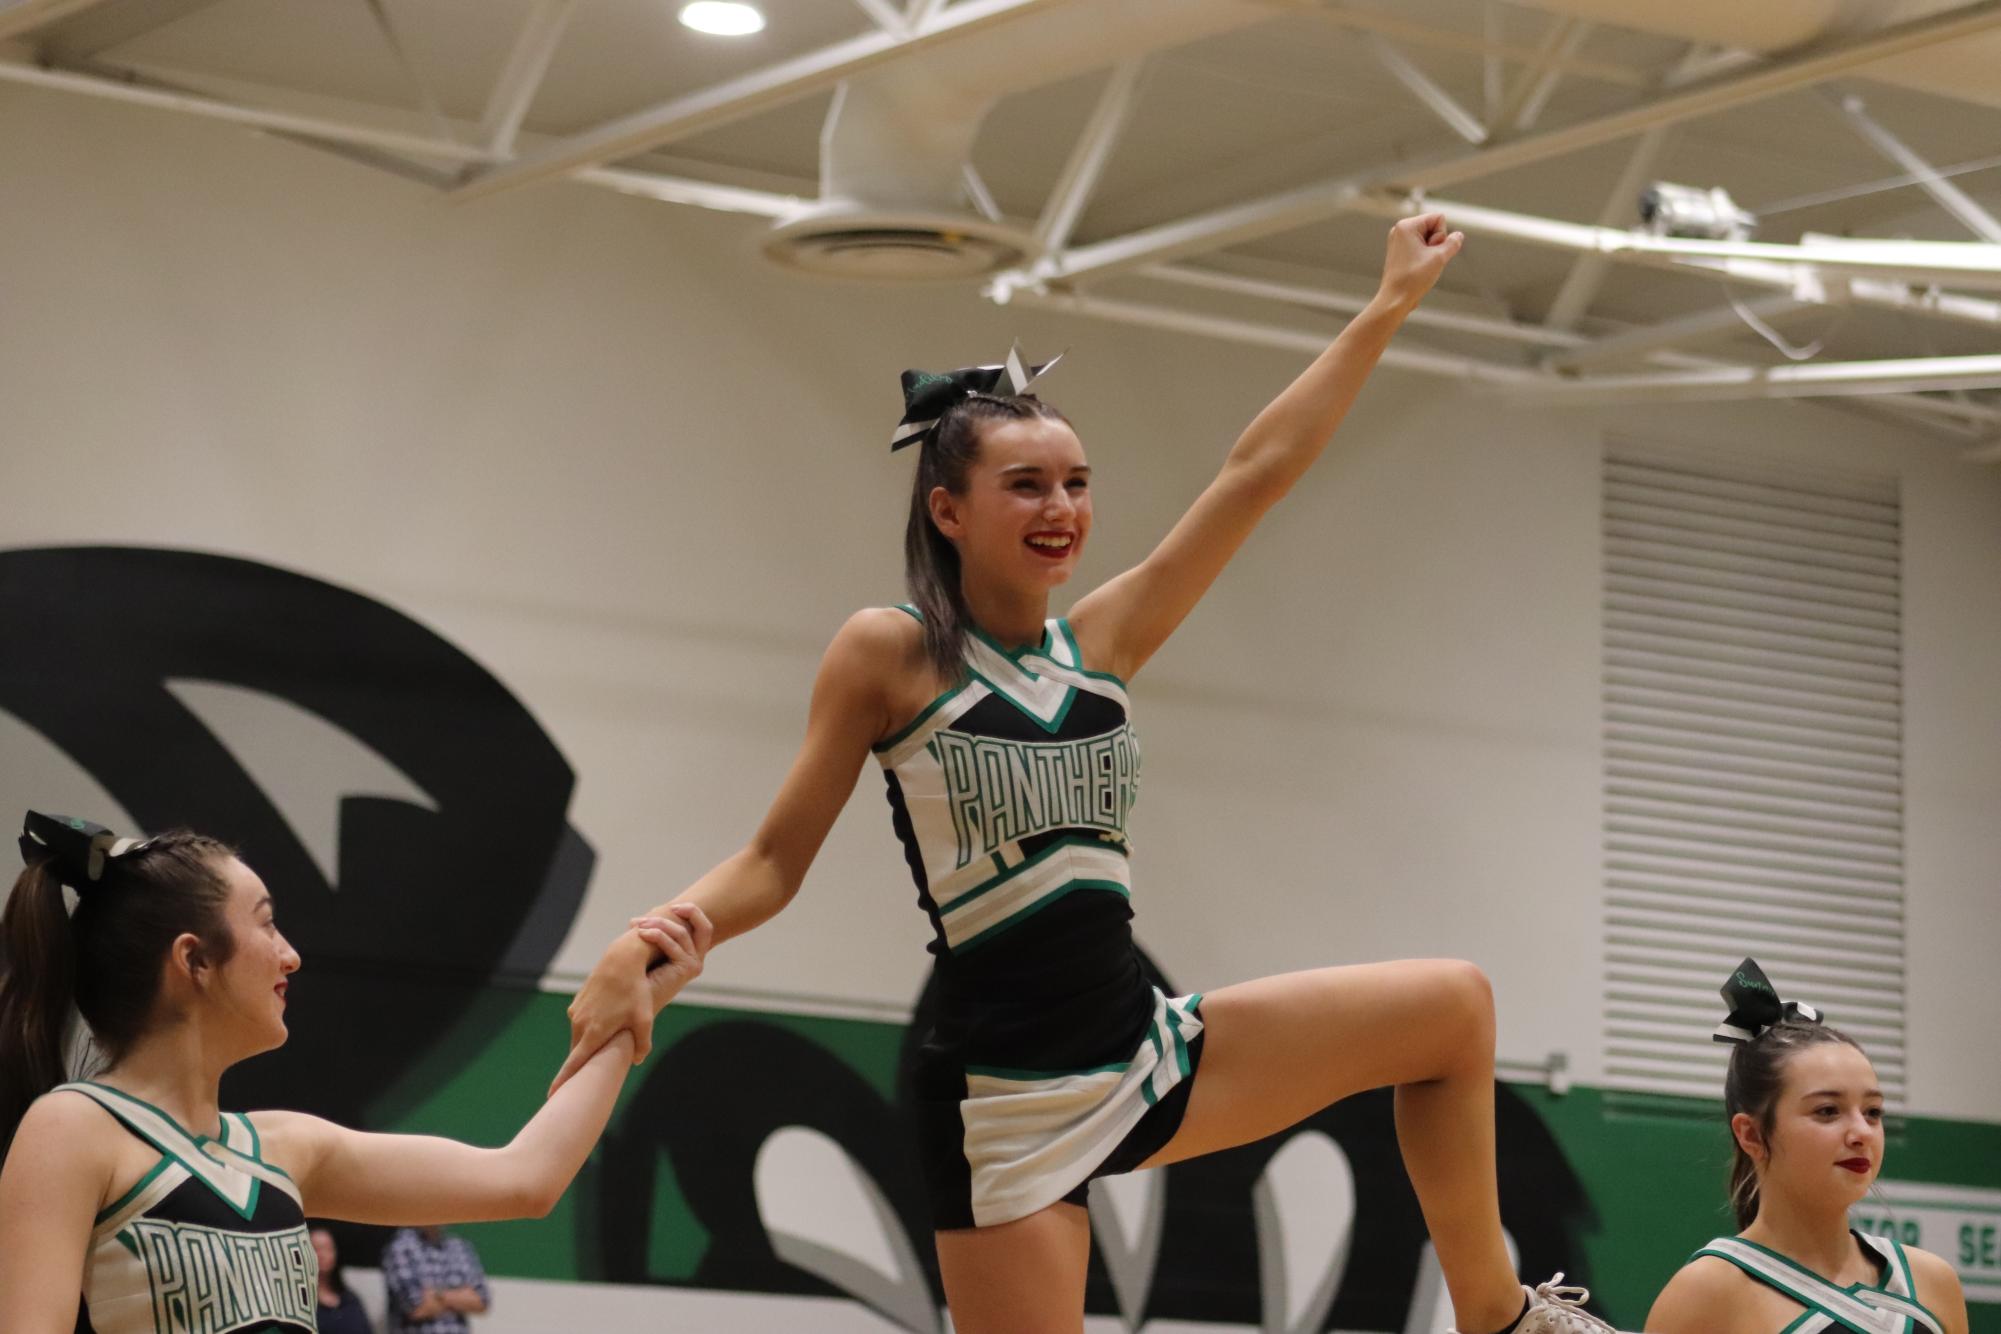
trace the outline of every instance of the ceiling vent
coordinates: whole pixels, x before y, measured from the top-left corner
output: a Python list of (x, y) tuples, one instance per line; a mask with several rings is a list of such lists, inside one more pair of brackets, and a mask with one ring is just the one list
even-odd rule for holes
[[(1035, 259), (1040, 248), (1022, 226), (992, 221), (967, 207), (969, 162), (982, 121), (1000, 99), (1138, 56), (1262, 21), (1273, 12), (1263, 0), (1065, 0), (1061, 3), (1021, 4), (1018, 14), (973, 25), (839, 83), (823, 127), (820, 160), (820, 203), (767, 233), (762, 250), (773, 262), (818, 275), (869, 281), (974, 281)], [(977, 6), (947, 7), (940, 21)]]
[(968, 281), (1020, 265), (1033, 253), (1033, 239), (1016, 229), (968, 214), (862, 210), (836, 206), (793, 219), (766, 235), (763, 248), (769, 258), (790, 268), (825, 277), (873, 281)]

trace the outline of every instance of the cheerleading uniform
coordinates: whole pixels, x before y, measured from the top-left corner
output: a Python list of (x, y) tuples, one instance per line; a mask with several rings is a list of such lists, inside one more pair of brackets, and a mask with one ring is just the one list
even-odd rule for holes
[(262, 1159), (259, 1137), (245, 1115), (225, 1112), (221, 1139), (189, 1134), (161, 1110), (120, 1091), (96, 1083), (68, 1083), (59, 1088), (89, 1097), (162, 1155), (154, 1167), (95, 1219), (85, 1263), (78, 1334), (312, 1334), (316, 1327), (317, 1265), (297, 1187), (282, 1170)]
[(1081, 1204), (1090, 1178), (1133, 1169), (1169, 1141), (1180, 1122), (1201, 1050), (1200, 996), (1168, 997), (1148, 981), (1132, 938), (1127, 820), (1137, 792), (1140, 758), (1123, 681), (1084, 668), (1068, 622), (1053, 618), (1039, 644), (1010, 652), (976, 630), (967, 637), (964, 678), (874, 750), (885, 774), (894, 824), (933, 933), (939, 1012), (920, 1045), (916, 1082), (922, 1166), (937, 1228), (991, 1226), (1027, 1216), (1061, 1199)]
[(1851, 1334), (1944, 1334), (1939, 1318), (1918, 1302), (1909, 1263), (1900, 1242), (1854, 1231), (1857, 1242), (1881, 1265), (1883, 1277), (1879, 1283), (1838, 1286), (1780, 1253), (1738, 1237), (1716, 1238), (1695, 1254), (1723, 1259), (1806, 1308), (1804, 1312), (1778, 1334), (1821, 1334), (1825, 1331), (1847, 1331)]

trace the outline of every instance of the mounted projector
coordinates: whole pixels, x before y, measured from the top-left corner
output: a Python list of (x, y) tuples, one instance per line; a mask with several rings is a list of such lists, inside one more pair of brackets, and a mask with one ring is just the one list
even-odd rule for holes
[(1655, 235), (1699, 240), (1740, 241), (1748, 239), (1758, 225), (1756, 217), (1738, 207), (1722, 187), (1704, 190), (1695, 187), (1657, 181), (1642, 193), (1639, 200), (1639, 211), (1643, 226)]
[(762, 245), (768, 258), (788, 267), (821, 276), (870, 281), (932, 281), (971, 280), (1018, 266), (1034, 251), (1033, 238), (1015, 229), (968, 214), (865, 210), (837, 201), (785, 222), (768, 234)]

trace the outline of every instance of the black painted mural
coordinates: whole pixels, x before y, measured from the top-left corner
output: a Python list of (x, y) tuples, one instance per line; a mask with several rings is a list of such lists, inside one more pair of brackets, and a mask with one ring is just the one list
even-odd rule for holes
[[(180, 551), (81, 546), (0, 552), (0, 605), (10, 634), (0, 666), (0, 706), (90, 774), (144, 830), (184, 825), (231, 840), (274, 888), (284, 926), (309, 956), (293, 992), (290, 1044), (233, 1072), (223, 1091), (227, 1106), (290, 1106), (366, 1126), (386, 1095), (416, 1072), (444, 1086), (482, 1053), (468, 1015), (495, 1037), (538, 999), (534, 989), (582, 902), (594, 855), (566, 818), (574, 776), (554, 742), (501, 682), (428, 628), (365, 595), (242, 559)], [(574, 1277), (764, 1293), (831, 1293), (863, 1301), (906, 1329), (936, 1330), (941, 1297), (914, 1162), (903, 1150), (910, 1051), (932, 1001), (928, 990), (904, 1039), (903, 1079), (888, 1097), (838, 1052), (754, 1013), (705, 1023), (659, 1048), (633, 1085), (581, 1193), (568, 1270)], [(1246, 1324), (1272, 1330), (1415, 1330), (1428, 1318), (1424, 1228), (1396, 1149), (1387, 1091), (1342, 1102), (1286, 1136), (1156, 1173), (1119, 1208), (1092, 1206), (1099, 1237), (1087, 1299), (1091, 1311)], [(190, 685), (282, 701), (334, 729), (408, 781), (403, 796), (339, 794), (332, 866), (301, 831), (328, 813), (287, 808), (285, 773), (253, 773), (190, 701)], [(1499, 1088), (1503, 1215), (1528, 1274), (1577, 1271), (1591, 1205), (1556, 1140), (1519, 1094)], [(809, 1227), (775, 1223), (789, 1205), (758, 1165), (781, 1141), (789, 1152), (818, 1153), (878, 1216), (891, 1267), (872, 1266)], [(1298, 1200), (1352, 1195), (1310, 1283), (1279, 1263), (1288, 1228), (1331, 1226)], [(690, 1273), (663, 1278), (649, 1262), (655, 1227), (699, 1224), (702, 1254)], [(661, 1173), (671, 1173), (680, 1217), (660, 1216)], [(368, 1238), (348, 1238), (350, 1259), (368, 1259)]]

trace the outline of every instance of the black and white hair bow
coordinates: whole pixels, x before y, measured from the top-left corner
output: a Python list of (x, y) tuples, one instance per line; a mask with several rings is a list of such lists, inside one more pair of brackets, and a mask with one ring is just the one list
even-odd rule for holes
[(972, 394), (1021, 395), (1063, 357), (1061, 353), (1044, 364), (1032, 366), (1025, 364), (1017, 341), (1002, 364), (964, 368), (942, 373), (907, 370), (901, 375), (905, 411), (892, 436), (892, 452), (931, 437), (948, 409)]
[(1721, 994), (1731, 1008), (1727, 1019), (1712, 1032), (1714, 1041), (1734, 1044), (1750, 1042), (1767, 1029), (1783, 1021), (1819, 1023), (1823, 1018), (1817, 1009), (1802, 1002), (1780, 1000), (1768, 979), (1754, 960), (1746, 957), (1721, 988)]
[(31, 810), (26, 812), (23, 829), (18, 841), (25, 865), (48, 859), (59, 882), (82, 893), (101, 880), (110, 861), (144, 848), (151, 840), (122, 838), (106, 827), (75, 817), (45, 815)]

